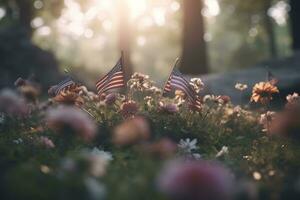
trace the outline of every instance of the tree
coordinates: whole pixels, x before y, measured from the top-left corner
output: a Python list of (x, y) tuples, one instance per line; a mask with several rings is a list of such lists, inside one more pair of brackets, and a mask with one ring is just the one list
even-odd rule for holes
[(131, 36), (130, 29), (131, 31), (129, 16), (128, 17), (129, 9), (127, 4), (125, 0), (120, 0), (119, 3), (119, 31), (118, 29), (119, 37), (119, 47), (122, 52), (123, 52), (125, 77), (128, 80), (133, 72), (132, 67), (131, 58), (130, 60), (131, 52)]
[(300, 28), (299, 24), (300, 10), (300, 1), (298, 0), (290, 0), (291, 10), (290, 14), (291, 20), (292, 35), (293, 39), (293, 49), (296, 50), (300, 50)]
[(206, 51), (206, 45), (204, 39), (204, 21), (203, 17), (201, 13), (203, 6), (202, 0), (184, 0), (183, 3), (183, 48), (182, 55), (181, 70), (183, 73), (196, 75), (200, 74), (204, 74), (208, 72), (208, 67)]
[(262, 2), (263, 4), (264, 19), (265, 23), (265, 27), (268, 37), (270, 49), (270, 55), (275, 58), (278, 56), (275, 34), (273, 25), (271, 17), (268, 14), (268, 12), (270, 8), (272, 5), (272, 0), (266, 0)]

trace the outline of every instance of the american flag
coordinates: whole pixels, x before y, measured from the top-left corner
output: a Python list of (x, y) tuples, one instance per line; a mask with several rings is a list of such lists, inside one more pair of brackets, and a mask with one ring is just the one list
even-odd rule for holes
[(71, 77), (67, 77), (67, 78), (58, 84), (56, 88), (54, 93), (56, 94), (54, 95), (57, 95), (64, 89), (76, 83), (72, 80), (72, 79)]
[(121, 57), (113, 69), (107, 74), (104, 77), (97, 81), (96, 86), (98, 93), (99, 94), (103, 93), (109, 90), (117, 88), (121, 88), (125, 86), (124, 73), (122, 65), (123, 61), (123, 56), (121, 56)]
[(192, 87), (189, 83), (179, 71), (178, 69), (173, 69), (173, 70), (164, 88), (164, 93), (170, 92), (172, 88), (177, 89), (182, 91), (186, 94), (188, 99), (191, 104), (199, 108), (201, 107), (201, 102), (196, 94), (196, 93)]

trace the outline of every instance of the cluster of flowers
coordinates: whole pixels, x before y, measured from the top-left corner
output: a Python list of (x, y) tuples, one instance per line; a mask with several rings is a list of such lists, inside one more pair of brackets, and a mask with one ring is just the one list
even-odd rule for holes
[[(156, 111), (163, 114), (172, 115), (184, 111), (202, 116), (222, 114), (220, 123), (225, 124), (242, 116), (251, 121), (256, 121), (255, 114), (244, 109), (240, 106), (232, 106), (229, 96), (223, 96), (207, 95), (202, 98), (202, 108), (198, 110), (189, 110), (189, 107), (185, 107), (186, 95), (181, 91), (175, 91), (175, 98), (171, 99), (162, 97), (162, 92), (146, 75), (135, 73), (128, 82), (129, 94), (123, 95), (114, 93), (98, 95), (88, 90), (85, 86), (74, 84), (65, 88), (57, 94), (54, 93), (56, 86), (51, 87), (48, 92), (51, 97), (46, 103), (38, 103), (38, 96), (41, 92), (40, 87), (34, 82), (19, 78), (16, 83), (19, 93), (5, 89), (0, 92), (0, 108), (1, 118), (10, 117), (23, 118), (37, 111), (44, 111), (42, 115), (44, 120), (42, 126), (30, 131), (41, 132), (45, 129), (49, 129), (56, 133), (63, 135), (68, 141), (75, 136), (87, 142), (91, 141), (97, 137), (97, 127), (96, 122), (106, 121), (110, 112), (122, 117), (122, 121), (112, 129), (112, 143), (119, 147), (137, 145), (140, 150), (148, 154), (163, 158), (168, 158), (177, 154), (181, 158), (166, 165), (159, 176), (157, 183), (160, 190), (172, 199), (230, 199), (233, 194), (233, 181), (231, 173), (224, 167), (219, 164), (203, 161), (197, 149), (197, 139), (180, 140), (178, 145), (169, 138), (162, 138), (157, 141), (148, 142), (151, 135), (151, 128), (149, 120), (138, 112), (143, 108), (147, 111)], [(287, 103), (283, 111), (277, 113), (268, 111), (261, 115), (260, 122), (267, 133), (275, 133), (297, 137), (296, 133), (300, 130), (300, 96), (295, 93), (287, 97)], [(79, 159), (83, 159), (89, 163), (89, 172), (92, 177), (104, 176), (109, 161), (113, 159), (111, 154), (97, 149), (91, 151), (83, 151)], [(257, 83), (253, 88), (251, 102), (260, 103), (268, 108), (268, 105), (272, 99), (274, 94), (279, 93), (278, 87), (271, 81)], [(46, 136), (40, 136), (35, 143), (49, 149), (56, 148), (56, 144)], [(190, 83), (197, 94), (203, 89), (204, 85), (200, 78), (192, 79)], [(76, 169), (76, 163), (66, 159), (62, 165), (62, 169), (72, 170)], [(228, 153), (228, 147), (224, 146), (215, 156), (220, 157)], [(249, 86), (239, 83), (234, 87), (240, 91), (244, 91)], [(85, 183), (93, 188), (94, 180), (89, 178)], [(42, 166), (41, 171), (45, 173), (49, 172), (48, 166)], [(144, 99), (140, 104), (138, 99)]]

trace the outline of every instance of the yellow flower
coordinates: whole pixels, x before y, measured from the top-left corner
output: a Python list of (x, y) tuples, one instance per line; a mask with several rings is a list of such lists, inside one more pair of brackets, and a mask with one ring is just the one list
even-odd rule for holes
[(267, 104), (271, 99), (272, 101), (272, 95), (276, 93), (279, 93), (279, 91), (277, 87), (269, 82), (261, 82), (256, 84), (255, 84), (252, 91), (251, 101), (254, 102), (258, 103), (259, 102), (263, 104)]

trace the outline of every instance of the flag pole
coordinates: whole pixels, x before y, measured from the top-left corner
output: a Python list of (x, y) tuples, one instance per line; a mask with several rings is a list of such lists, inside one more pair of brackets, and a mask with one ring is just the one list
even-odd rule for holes
[(170, 71), (169, 74), (168, 78), (164, 84), (162, 93), (162, 97), (164, 94), (164, 90), (169, 80), (174, 69), (177, 65), (179, 61), (179, 57), (177, 57), (173, 65), (173, 66)]

